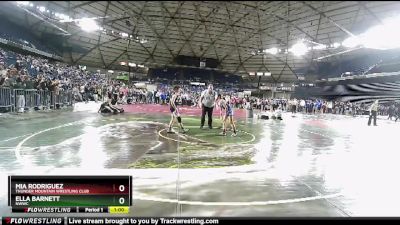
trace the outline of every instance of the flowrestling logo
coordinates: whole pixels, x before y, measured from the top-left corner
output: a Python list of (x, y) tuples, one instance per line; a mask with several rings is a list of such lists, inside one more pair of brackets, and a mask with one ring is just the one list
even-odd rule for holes
[(36, 207), (29, 207), (24, 209), (25, 213), (71, 213), (71, 211), (72, 211), (70, 207)]
[(23, 218), (7, 217), (3, 219), (3, 223), (8, 224), (34, 224), (41, 225), (39, 224), (52, 225), (60, 225), (64, 224), (64, 218), (58, 217), (60, 218), (49, 218), (51, 217), (43, 218), (39, 218), (41, 217), (35, 218)]
[(111, 225), (167, 225), (171, 224), (172, 225), (182, 224), (193, 225), (214, 225), (219, 224), (220, 221), (218, 219), (206, 218), (71, 218), (73, 217), (67, 219), (67, 225), (87, 224), (98, 225), (104, 224)]

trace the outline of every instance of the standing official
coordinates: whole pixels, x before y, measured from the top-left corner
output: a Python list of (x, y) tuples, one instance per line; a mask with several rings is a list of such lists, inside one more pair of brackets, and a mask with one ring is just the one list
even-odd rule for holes
[(374, 126), (377, 126), (376, 120), (377, 118), (377, 113), (379, 105), (379, 103), (377, 99), (370, 107), (370, 108), (369, 112), (370, 111), (369, 115), (368, 126), (372, 125), (371, 124), (372, 117), (374, 120)]
[(208, 123), (209, 129), (212, 129), (212, 117), (213, 109), (215, 105), (215, 102), (217, 98), (217, 93), (213, 90), (213, 86), (214, 85), (210, 84), (208, 85), (208, 89), (203, 91), (200, 98), (199, 105), (200, 106), (202, 107), (201, 126), (200, 128), (203, 129), (205, 121), (205, 115), (208, 114)]

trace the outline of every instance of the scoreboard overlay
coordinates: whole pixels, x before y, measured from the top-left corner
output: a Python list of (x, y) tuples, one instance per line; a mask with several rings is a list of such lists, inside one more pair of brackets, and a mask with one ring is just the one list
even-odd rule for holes
[[(8, 206), (12, 207), (12, 212), (31, 213), (111, 213), (124, 213), (128, 211), (127, 208), (132, 205), (132, 176), (9, 176), (8, 180), (9, 190)], [(121, 207), (117, 211), (115, 207)]]

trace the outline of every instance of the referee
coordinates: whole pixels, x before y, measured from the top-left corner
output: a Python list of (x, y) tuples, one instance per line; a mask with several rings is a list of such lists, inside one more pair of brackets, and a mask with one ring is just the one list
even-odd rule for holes
[(379, 106), (379, 102), (377, 99), (370, 107), (370, 112), (369, 116), (368, 125), (369, 126), (371, 125), (371, 121), (373, 117), (374, 122), (374, 126), (377, 126), (376, 119), (377, 121), (377, 113)]
[(205, 115), (208, 114), (208, 125), (209, 129), (212, 129), (212, 117), (213, 109), (215, 105), (215, 102), (217, 98), (217, 93), (213, 90), (213, 86), (214, 85), (210, 84), (208, 85), (208, 89), (203, 91), (200, 98), (199, 104), (202, 108), (201, 124), (200, 129), (203, 129), (205, 121)]

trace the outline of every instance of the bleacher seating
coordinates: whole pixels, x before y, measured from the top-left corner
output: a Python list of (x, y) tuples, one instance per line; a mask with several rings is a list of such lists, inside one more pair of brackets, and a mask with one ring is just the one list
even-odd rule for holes
[(377, 65), (372, 69), (368, 72), (368, 74), (375, 73), (394, 72), (396, 72), (400, 71), (400, 58), (398, 57), (397, 57), (390, 58), (392, 59), (382, 61), (382, 62)]
[(57, 55), (60, 55), (60, 52), (55, 49), (50, 49), (50, 47), (43, 44), (31, 33), (25, 29), (22, 28), (10, 22), (5, 18), (0, 16), (0, 37), (18, 44), (26, 46), (40, 50), (49, 53)]

